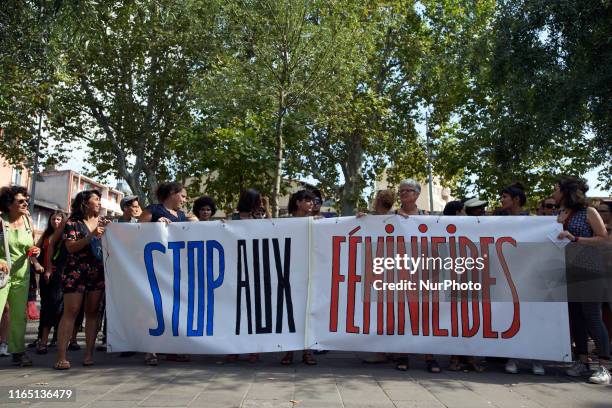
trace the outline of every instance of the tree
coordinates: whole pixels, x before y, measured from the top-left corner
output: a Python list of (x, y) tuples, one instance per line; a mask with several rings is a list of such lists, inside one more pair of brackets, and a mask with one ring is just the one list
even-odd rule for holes
[(91, 148), (92, 156), (88, 158), (100, 177), (109, 174), (125, 179), (133, 192), (145, 200), (154, 201), (154, 191), (159, 181), (172, 177), (173, 160), (176, 155), (172, 148), (181, 131), (191, 125), (190, 101), (192, 79), (207, 69), (207, 55), (211, 43), (208, 36), (213, 25), (215, 9), (214, 3), (207, 2), (163, 0), (153, 2), (132, 0), (128, 1), (90, 2), (87, 6), (74, 4), (63, 9), (63, 30), (58, 36), (58, 46), (62, 53), (64, 74), (60, 98), (62, 110), (56, 117), (56, 125), (62, 132), (63, 140), (85, 140)]
[[(54, 132), (49, 126), (48, 118), (54, 107), (54, 95), (58, 80), (55, 64), (57, 55), (53, 53), (51, 42), (58, 13), (61, 7), (61, 1), (51, 1), (40, 0), (27, 2), (19, 1), (6, 1), (0, 11), (0, 126), (3, 142), (0, 146), (0, 152), (12, 165), (34, 167), (36, 152), (48, 150), (50, 139), (39, 137), (43, 131), (47, 134)], [(61, 150), (53, 157), (47, 157), (47, 163), (51, 164), (61, 160)]]
[(502, 1), (499, 5), (488, 35), (478, 38), (473, 64), (476, 68), (466, 102), (461, 109), (457, 132), (445, 140), (441, 156), (447, 171), (464, 175), (458, 193), (476, 192), (488, 198), (496, 197), (502, 187), (516, 180), (523, 181), (532, 196), (539, 197), (550, 192), (555, 177), (562, 173), (578, 175), (597, 165), (606, 164), (600, 178), (609, 182), (611, 173), (610, 111), (609, 106), (612, 78), (610, 42), (612, 26), (610, 22), (611, 8), (609, 3), (593, 1), (550, 2), (542, 1)]
[(351, 3), (344, 4), (314, 0), (242, 0), (228, 3), (224, 10), (227, 23), (228, 53), (224, 56), (226, 66), (231, 68), (223, 70), (229, 75), (234, 75), (245, 82), (231, 94), (245, 92), (260, 95), (260, 101), (265, 101), (267, 109), (274, 108), (273, 124), (274, 146), (274, 168), (271, 199), (273, 214), (278, 216), (278, 197), (282, 188), (281, 181), (284, 174), (285, 148), (287, 143), (285, 129), (287, 118), (301, 108), (309, 101), (317, 99), (317, 94), (324, 91), (334, 79), (332, 74), (351, 40)]

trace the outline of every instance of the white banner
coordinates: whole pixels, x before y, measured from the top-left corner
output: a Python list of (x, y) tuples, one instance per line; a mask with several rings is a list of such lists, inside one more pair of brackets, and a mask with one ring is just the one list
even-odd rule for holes
[[(571, 359), (567, 304), (558, 300), (565, 289), (563, 244), (555, 239), (561, 226), (551, 217), (435, 217), (370, 216), (312, 220), (308, 218), (191, 223), (112, 224), (104, 235), (109, 351), (134, 351), (217, 354), (316, 349), (497, 356), (563, 361)], [(458, 259), (472, 259), (472, 263), (459, 264)], [(427, 258), (439, 259), (429, 264)]]
[(304, 329), (307, 302), (309, 229), (308, 219), (287, 219), (281, 220), (253, 220), (180, 223), (110, 224), (105, 234), (104, 245), (107, 253), (105, 261), (107, 312), (107, 342), (109, 351), (137, 351), (198, 354), (203, 353), (214, 354), (298, 350), (303, 348), (305, 334)]
[[(556, 240), (560, 227), (552, 217), (452, 217), (418, 216), (406, 218), (398, 216), (368, 216), (358, 220), (351, 218), (317, 221), (313, 230), (313, 255), (311, 291), (322, 295), (310, 305), (308, 346), (329, 350), (349, 350), (513, 357), (563, 361), (570, 360), (569, 328), (566, 303), (545, 301), (562, 297), (564, 290), (564, 246)], [(481, 258), (483, 268), (455, 273), (430, 263), (429, 268), (417, 267), (415, 273), (393, 266), (376, 275), (369, 267), (374, 257), (394, 258), (399, 252), (415, 259), (433, 257), (446, 261), (460, 257), (477, 259)], [(480, 282), (481, 290), (437, 290), (431, 283), (444, 281), (461, 282), (463, 278), (466, 283)], [(399, 282), (401, 277), (414, 282), (414, 290), (371, 290), (385, 282)]]

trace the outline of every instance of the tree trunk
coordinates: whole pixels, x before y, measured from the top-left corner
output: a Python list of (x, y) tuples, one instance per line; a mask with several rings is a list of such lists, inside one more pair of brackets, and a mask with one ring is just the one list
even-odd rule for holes
[(272, 195), (270, 198), (272, 210), (272, 217), (277, 218), (279, 215), (279, 197), (281, 185), (282, 171), (282, 165), (284, 150), (284, 143), (282, 130), (285, 111), (285, 97), (284, 92), (281, 88), (278, 98), (278, 105), (277, 118), (275, 132), (275, 139), (276, 143), (275, 148), (275, 162), (274, 181)]
[(348, 140), (350, 141), (347, 145), (347, 161), (341, 166), (345, 181), (345, 183), (340, 193), (340, 207), (342, 216), (354, 215), (358, 204), (361, 192), (362, 182), (363, 150), (361, 134), (352, 133)]

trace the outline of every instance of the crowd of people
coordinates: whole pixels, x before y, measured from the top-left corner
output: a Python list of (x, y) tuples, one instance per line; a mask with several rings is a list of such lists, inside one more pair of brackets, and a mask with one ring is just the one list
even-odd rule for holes
[[(104, 303), (105, 283), (101, 239), (110, 220), (100, 216), (102, 195), (96, 189), (79, 192), (72, 203), (69, 216), (57, 211), (50, 215), (47, 228), (37, 241), (29, 211), (29, 196), (26, 187), (12, 186), (0, 189), (1, 234), (0, 257), (0, 355), (11, 355), (15, 366), (30, 366), (32, 362), (26, 351), (26, 305), (32, 279), (37, 282), (41, 305), (36, 354), (47, 354), (49, 345), (57, 345), (57, 357), (54, 367), (59, 370), (69, 369), (68, 351), (80, 348), (75, 335), (85, 320), (85, 351), (82, 365), (92, 365), (96, 338), (101, 329), (105, 334)], [(590, 205), (586, 196), (589, 187), (581, 178), (566, 177), (558, 180), (551, 195), (537, 204), (536, 215), (555, 217), (564, 227), (558, 238), (588, 245), (606, 244), (610, 241), (612, 201), (602, 201), (595, 207)], [(612, 329), (612, 304), (608, 302), (573, 302), (568, 303), (574, 362), (567, 370), (569, 376), (588, 376), (591, 383), (610, 384), (610, 333)], [(138, 196), (127, 196), (120, 203), (123, 214), (116, 222), (204, 222), (212, 220), (217, 212), (215, 201), (209, 196), (197, 197), (188, 213), (183, 209), (188, 201), (187, 190), (178, 182), (160, 183), (156, 193), (158, 203), (143, 208)], [(526, 209), (527, 199), (524, 186), (515, 182), (500, 191), (500, 208), (488, 212), (488, 202), (475, 197), (448, 202), (442, 213), (447, 216), (510, 216), (531, 215)], [(401, 181), (399, 188), (399, 205), (396, 209), (396, 195), (394, 190), (377, 191), (371, 214), (394, 214), (404, 217), (429, 214), (416, 205), (422, 187), (413, 179)], [(226, 222), (270, 217), (268, 200), (255, 190), (247, 189), (241, 193), (235, 210)], [(316, 188), (305, 188), (291, 195), (287, 211), (291, 217), (321, 217), (322, 195)], [(451, 356), (449, 371), (470, 370), (481, 372), (485, 369), (475, 356)], [(373, 353), (364, 363), (394, 362), (398, 370), (408, 370), (408, 354)], [(442, 371), (433, 355), (424, 355), (428, 371), (435, 373)], [(302, 350), (302, 362), (309, 365), (318, 364), (311, 350)], [(508, 373), (518, 373), (520, 361), (509, 359), (504, 366)], [(541, 361), (530, 361), (533, 373), (539, 375), (546, 374)], [(159, 363), (157, 353), (145, 353), (144, 364), (155, 365)], [(286, 352), (280, 364), (293, 364), (294, 352)], [(190, 361), (189, 355), (166, 355), (169, 360)], [(596, 355), (590, 354), (588, 348), (589, 338), (595, 343)], [(227, 355), (224, 362), (238, 361), (239, 355)], [(252, 353), (247, 357), (250, 362), (257, 362), (260, 355)], [(589, 368), (589, 364), (596, 365), (593, 373)], [(129, 357), (135, 353), (121, 353)]]

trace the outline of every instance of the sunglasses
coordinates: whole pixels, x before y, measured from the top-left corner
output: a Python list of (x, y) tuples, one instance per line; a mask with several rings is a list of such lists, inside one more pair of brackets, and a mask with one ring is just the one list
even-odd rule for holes
[(554, 209), (558, 208), (558, 205), (554, 204), (545, 204), (544, 207), (548, 209)]
[(29, 199), (19, 199), (21, 200), (16, 200), (16, 201), (18, 205), (29, 204)]

